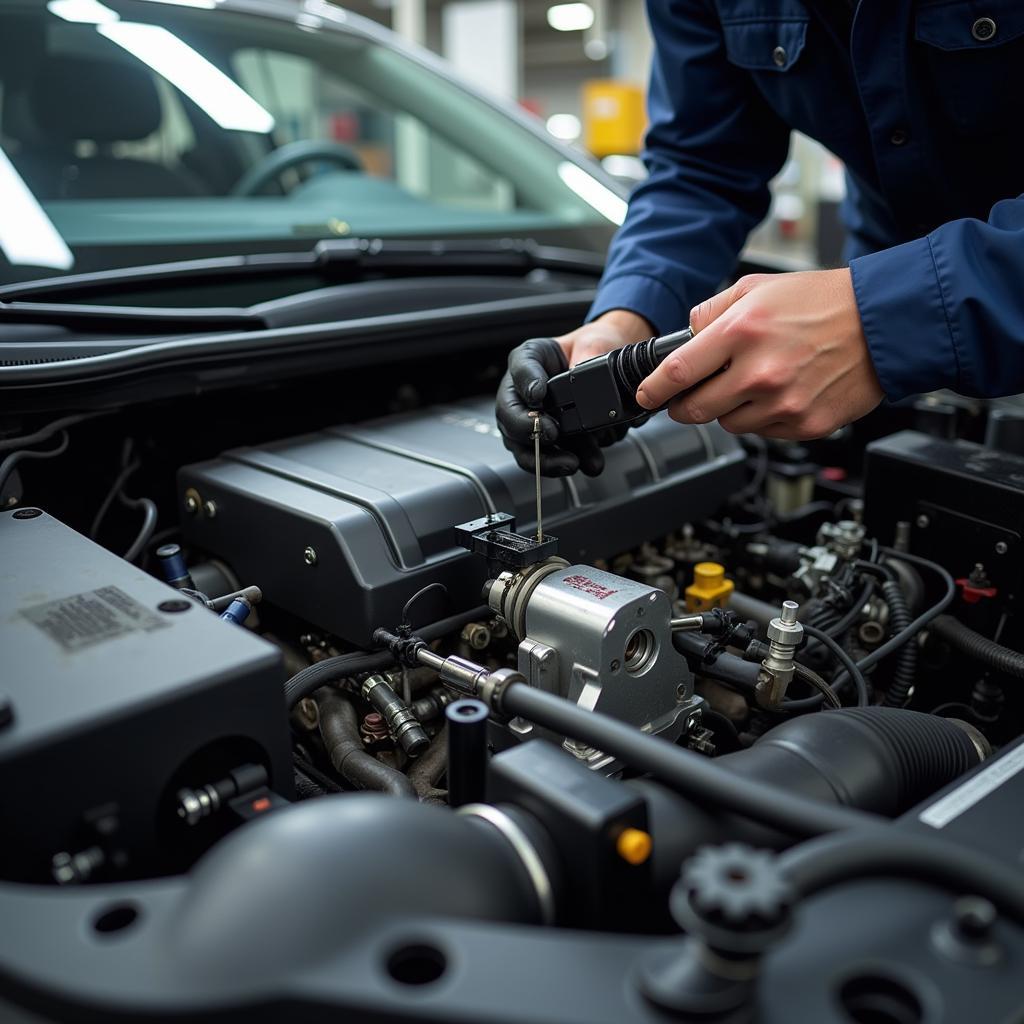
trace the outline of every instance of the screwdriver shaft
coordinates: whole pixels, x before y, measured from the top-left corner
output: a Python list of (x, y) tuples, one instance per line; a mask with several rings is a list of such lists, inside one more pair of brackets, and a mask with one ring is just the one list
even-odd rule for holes
[(538, 543), (543, 542), (542, 508), (541, 446), (541, 424), (538, 412), (532, 412), (533, 424), (532, 436), (534, 444), (535, 470), (536, 505), (537, 524), (536, 537)]

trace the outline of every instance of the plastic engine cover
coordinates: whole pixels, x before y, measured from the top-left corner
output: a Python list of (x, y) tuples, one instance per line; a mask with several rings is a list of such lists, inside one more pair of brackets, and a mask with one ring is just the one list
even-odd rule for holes
[[(481, 587), (487, 576), (484, 560), (456, 547), (453, 526), (493, 512), (512, 512), (521, 532), (535, 528), (535, 489), (532, 475), (519, 469), (503, 445), (493, 419), (493, 397), (484, 397), (323, 431), (262, 446), (232, 450), (211, 461), (181, 468), (178, 481), (185, 539), (192, 546), (228, 562), (241, 579), (262, 587), (265, 600), (355, 645), (367, 646), (376, 627), (398, 625), (404, 604), (418, 589), (435, 582), (447, 587), (454, 611), (481, 603)], [(574, 477), (544, 481), (544, 528), (559, 539), (559, 553), (569, 561), (586, 563), (618, 553), (712, 513), (742, 482), (744, 454), (737, 440), (717, 426), (683, 427), (659, 415), (605, 451), (606, 467), (600, 478)], [(203, 509), (210, 500), (217, 509), (212, 518)]]

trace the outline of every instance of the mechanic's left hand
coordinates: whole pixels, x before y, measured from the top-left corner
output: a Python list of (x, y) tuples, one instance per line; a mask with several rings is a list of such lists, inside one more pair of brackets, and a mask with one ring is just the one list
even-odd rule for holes
[[(677, 396), (669, 405), (669, 416), (682, 423), (705, 423), (716, 419), (731, 433), (757, 433), (767, 437), (800, 440), (822, 437), (873, 410), (884, 396), (870, 358), (848, 269), (748, 276), (692, 310), (691, 321), (696, 337), (673, 353), (640, 385), (636, 399), (643, 408), (655, 409)], [(706, 380), (723, 367), (724, 371)]]

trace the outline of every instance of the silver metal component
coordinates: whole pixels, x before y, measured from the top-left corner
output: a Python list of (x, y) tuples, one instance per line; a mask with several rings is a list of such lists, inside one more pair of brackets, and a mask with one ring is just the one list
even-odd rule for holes
[(176, 812), (178, 817), (191, 827), (196, 825), (202, 820), (216, 812), (221, 806), (220, 796), (212, 785), (206, 785), (196, 788), (184, 788), (178, 791), (176, 796), (177, 804)]
[(304, 561), (307, 566), (315, 566), (318, 561), (318, 556), (316, 550), (311, 546), (306, 546), (304, 550)]
[[(382, 712), (386, 724), (391, 734), (399, 744), (405, 747), (403, 740), (406, 734), (412, 730), (418, 730), (422, 728), (419, 721), (410, 708), (402, 700), (397, 699), (387, 703)], [(361, 685), (361, 692), (363, 697), (369, 700), (371, 692), (383, 683), (391, 689), (391, 681), (383, 675), (376, 674), (368, 677)]]
[(74, 854), (64, 851), (53, 856), (51, 864), (52, 877), (58, 885), (80, 884), (88, 881), (93, 874), (106, 862), (106, 855), (100, 847), (94, 846)]
[[(671, 601), (661, 589), (584, 565), (569, 566), (563, 560), (550, 560), (515, 574), (504, 572), (486, 589), (490, 607), (505, 619), (519, 643), (518, 669), (531, 685), (575, 702), (580, 707), (605, 713), (645, 731), (674, 740), (680, 736), (693, 701), (693, 682), (686, 660), (672, 646)], [(601, 752), (566, 748), (592, 768), (612, 773), (619, 767), (612, 757)]]
[(672, 619), (670, 623), (672, 632), (695, 631), (700, 630), (703, 624), (703, 616), (698, 614)]
[(543, 542), (542, 505), (541, 447), (541, 425), (539, 412), (533, 411), (529, 413), (533, 420), (532, 436), (534, 444), (536, 501), (536, 538), (538, 543)]
[(836, 553), (841, 559), (850, 560), (857, 558), (866, 533), (865, 527), (854, 520), (843, 520), (834, 524), (826, 522), (820, 528), (817, 537), (817, 544), (825, 546)]
[(526, 872), (537, 897), (543, 923), (551, 924), (555, 921), (556, 909), (554, 893), (550, 878), (544, 864), (529, 838), (516, 822), (497, 807), (480, 803), (463, 805), (455, 813), (459, 815), (479, 818), (494, 827), (510, 845)]
[(928, 528), (930, 524), (930, 520), (928, 516), (924, 514), (921, 514), (916, 517), (915, 524), (919, 529), (924, 529)]
[(1008, 544), (1004, 541), (998, 541), (995, 546), (995, 551), (998, 555), (1002, 555), (1006, 554), (1008, 550)]
[(420, 663), (434, 669), (440, 676), (443, 681), (465, 693), (477, 695), (490, 672), (484, 667), (468, 660), (453, 656), (446, 658), (436, 654), (427, 648), (421, 648), (416, 655)]
[(211, 500), (208, 500), (203, 503), (203, 513), (209, 518), (215, 518), (218, 512), (218, 507), (215, 501)]
[(526, 610), (533, 591), (545, 578), (569, 566), (567, 560), (554, 557), (525, 568), (517, 573), (505, 571), (485, 587), (488, 604), (506, 623), (516, 638), (521, 639), (526, 636)]
[(197, 515), (202, 506), (202, 499), (198, 492), (193, 488), (189, 488), (185, 493), (184, 498), (184, 505), (187, 512), (191, 515)]
[(803, 549), (800, 555), (802, 564), (793, 575), (794, 581), (800, 584), (809, 596), (813, 596), (817, 593), (825, 579), (832, 576), (840, 566), (841, 558), (837, 552), (828, 547), (820, 545)]
[(804, 631), (797, 618), (798, 604), (788, 600), (783, 602), (780, 616), (772, 619), (767, 629), (769, 652), (762, 662), (756, 688), (757, 699), (762, 706), (772, 708), (781, 704), (795, 671), (795, 651), (803, 639)]
[(483, 650), (491, 643), (491, 632), (488, 626), (484, 623), (474, 622), (466, 625), (462, 630), (461, 637), (473, 650)]

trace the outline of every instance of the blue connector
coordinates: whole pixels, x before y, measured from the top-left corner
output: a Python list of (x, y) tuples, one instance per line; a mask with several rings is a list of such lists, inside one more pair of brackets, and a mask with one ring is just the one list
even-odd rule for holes
[(227, 608), (220, 615), (221, 620), (232, 622), (238, 625), (244, 624), (252, 608), (251, 604), (243, 598), (235, 598)]
[(160, 562), (161, 570), (167, 582), (176, 588), (192, 590), (196, 589), (179, 545), (174, 543), (163, 545), (156, 550), (156, 555)]

